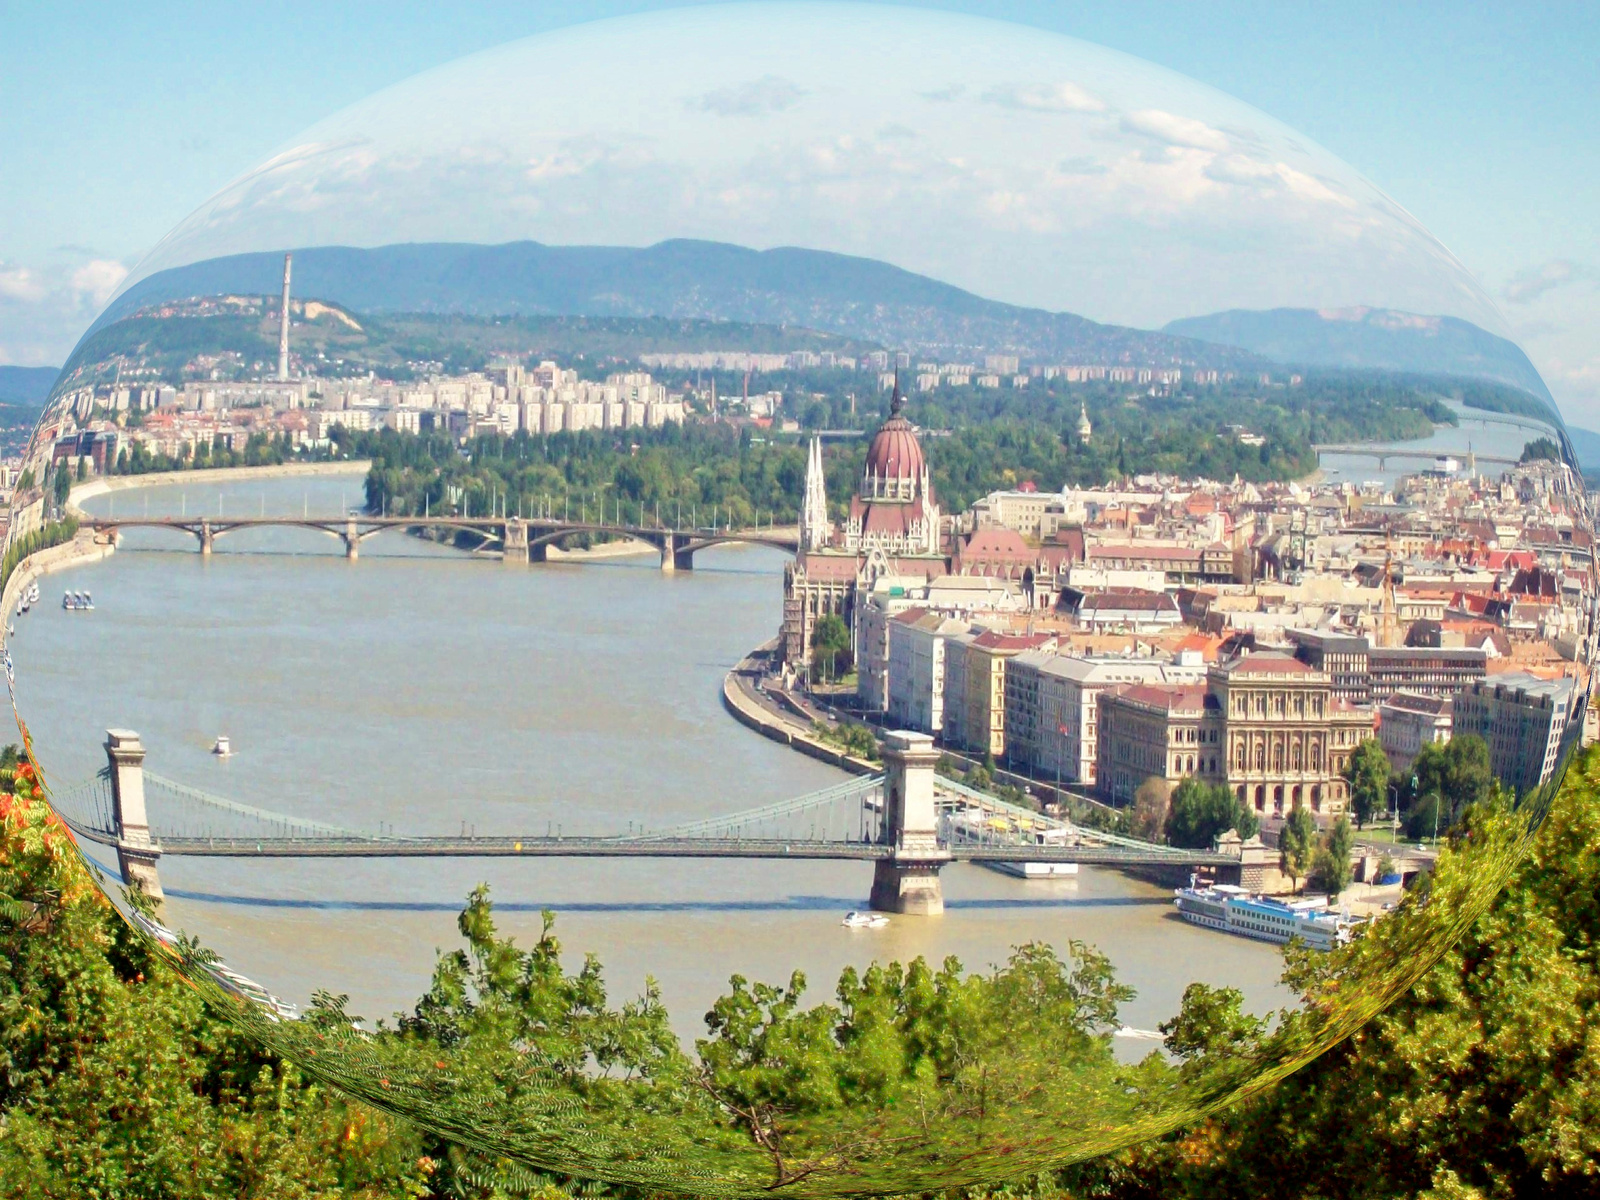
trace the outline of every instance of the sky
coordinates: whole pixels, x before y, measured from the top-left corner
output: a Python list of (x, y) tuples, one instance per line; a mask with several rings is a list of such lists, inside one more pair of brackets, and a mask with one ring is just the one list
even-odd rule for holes
[[(1131, 54), (1234, 96), (1321, 145), (1389, 195), (1456, 256), (1497, 306), (1511, 334), (1528, 350), (1573, 424), (1600, 425), (1600, 75), (1593, 66), (1600, 39), (1591, 6), (1338, 5), (1010, 3), (920, 5), (1022, 22)], [(681, 5), (653, 3), (304, 4), (288, 0), (276, 5), (0, 5), (0, 363), (55, 364), (135, 264), (202, 201), (308, 128), (383, 88), (468, 54), (582, 21)], [(747, 83), (737, 47), (692, 64), (712, 99)], [(1157, 308), (1101, 293), (1073, 309), (1102, 321), (1147, 319)], [(884, 45), (885, 73), (916, 73), (916, 47)], [(619, 80), (636, 69), (618, 62)]]

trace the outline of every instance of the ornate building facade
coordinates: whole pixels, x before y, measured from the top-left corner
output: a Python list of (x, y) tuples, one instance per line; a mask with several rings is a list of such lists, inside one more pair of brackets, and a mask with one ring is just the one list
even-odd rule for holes
[(1099, 769), (1101, 787), (1116, 801), (1127, 802), (1149, 777), (1175, 784), (1187, 776), (1228, 786), (1241, 802), (1261, 813), (1282, 815), (1299, 806), (1330, 817), (1345, 811), (1349, 788), (1342, 774), (1356, 747), (1373, 732), (1373, 712), (1334, 694), (1329, 676), (1288, 655), (1257, 653), (1210, 668), (1204, 687), (1136, 685), (1100, 696)]
[(821, 616), (838, 614), (855, 633), (857, 602), (885, 574), (932, 578), (949, 572), (949, 559), (944, 555), (941, 513), (934, 496), (924, 455), (914, 427), (903, 415), (905, 401), (896, 382), (891, 398), (890, 415), (871, 439), (858, 491), (843, 526), (836, 528), (829, 519), (819, 440), (811, 443), (796, 558), (785, 571), (782, 646), (785, 662), (802, 672), (810, 656), (812, 630)]

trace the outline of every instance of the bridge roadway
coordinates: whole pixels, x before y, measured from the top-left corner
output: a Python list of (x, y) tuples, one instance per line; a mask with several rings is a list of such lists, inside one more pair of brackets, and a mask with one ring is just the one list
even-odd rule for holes
[(508, 517), (395, 516), (121, 517), (87, 517), (79, 524), (116, 538), (125, 530), (137, 528), (180, 531), (194, 537), (202, 554), (211, 554), (217, 538), (236, 531), (260, 528), (295, 528), (315, 531), (343, 540), (348, 558), (357, 559), (361, 542), (384, 531), (427, 529), (470, 532), (483, 537), (485, 546), (499, 544), (504, 562), (522, 564), (545, 561), (548, 548), (571, 536), (585, 534), (627, 538), (656, 548), (664, 571), (692, 569), (694, 553), (712, 546), (732, 543), (766, 545), (793, 553), (799, 543), (795, 532), (780, 529), (680, 528), (645, 522), (641, 512), (641, 522)]
[[(1431, 461), (1452, 456), (1459, 461), (1465, 459), (1465, 453), (1460, 451), (1426, 450), (1420, 449), (1410, 450), (1356, 443), (1352, 444), (1317, 444), (1312, 447), (1319, 456), (1323, 454), (1337, 454), (1375, 458), (1382, 465), (1388, 458), (1399, 458)], [(1517, 465), (1519, 458), (1473, 452), (1476, 462), (1503, 465)]]
[[(815, 861), (878, 861), (892, 859), (895, 849), (891, 843), (758, 838), (672, 838), (558, 837), (543, 835), (526, 837), (503, 836), (386, 838), (286, 837), (259, 838), (162, 837), (159, 844), (162, 856), (281, 858), (399, 858), (448, 857), (594, 858), (598, 857), (784, 859)], [(1047, 846), (997, 843), (973, 844), (942, 845), (940, 858), (953, 862), (1057, 862), (1109, 866), (1236, 866), (1238, 860), (1206, 851), (1187, 851), (1153, 845), (1147, 850), (1118, 845)], [(75, 833), (89, 840), (114, 847), (117, 843), (115, 835), (68, 820)]]

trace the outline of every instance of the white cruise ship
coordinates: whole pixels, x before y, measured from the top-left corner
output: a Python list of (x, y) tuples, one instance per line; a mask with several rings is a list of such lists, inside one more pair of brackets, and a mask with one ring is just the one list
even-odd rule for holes
[(1189, 887), (1176, 890), (1174, 903), (1183, 919), (1194, 924), (1282, 945), (1297, 937), (1314, 949), (1328, 950), (1348, 939), (1348, 923), (1328, 911), (1325, 898), (1286, 901), (1254, 894), (1241, 887), (1221, 884), (1203, 888)]

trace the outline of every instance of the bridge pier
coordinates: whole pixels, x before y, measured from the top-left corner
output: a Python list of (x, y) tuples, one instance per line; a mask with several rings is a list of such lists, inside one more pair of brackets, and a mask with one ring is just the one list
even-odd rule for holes
[(208, 521), (202, 520), (198, 534), (200, 545), (200, 552), (204, 557), (212, 554), (214, 545), (215, 535)]
[(113, 814), (119, 870), (125, 885), (139, 890), (159, 905), (165, 900), (156, 868), (162, 849), (151, 839), (145, 803), (142, 768), (145, 752), (138, 734), (130, 730), (108, 729), (105, 747), (108, 755), (112, 786)]
[(505, 565), (527, 565), (530, 561), (530, 552), (527, 522), (520, 518), (508, 518), (504, 525), (502, 537), (503, 553), (502, 560)]
[(693, 570), (693, 551), (687, 547), (688, 539), (686, 535), (669, 532), (663, 535), (658, 545), (660, 553), (660, 569), (665, 573)]
[(345, 543), (347, 560), (354, 561), (359, 559), (359, 552), (360, 538), (355, 520), (347, 521), (343, 539)]
[(951, 857), (938, 843), (934, 793), (935, 765), (939, 757), (928, 734), (896, 730), (885, 735), (883, 754), (885, 765), (885, 832), (893, 847), (890, 856), (875, 863), (870, 907), (877, 911), (908, 915), (938, 915), (944, 911), (940, 870)]

